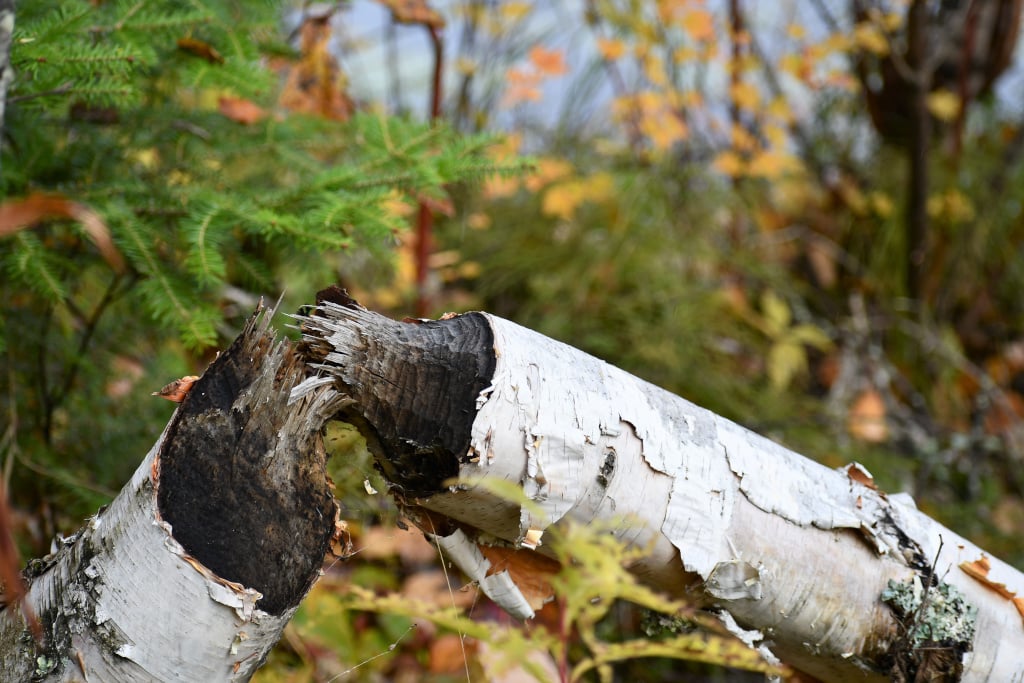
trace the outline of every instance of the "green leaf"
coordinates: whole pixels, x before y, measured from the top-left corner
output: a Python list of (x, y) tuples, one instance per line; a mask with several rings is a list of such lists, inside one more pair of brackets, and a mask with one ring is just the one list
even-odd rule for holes
[(789, 326), (791, 321), (791, 313), (788, 304), (772, 290), (766, 290), (762, 296), (761, 305), (767, 328), (766, 332), (774, 339), (780, 337)]
[(788, 338), (795, 342), (806, 344), (823, 351), (829, 350), (833, 345), (832, 341), (825, 332), (816, 326), (809, 324), (800, 324), (793, 327), (788, 334)]
[(781, 391), (787, 388), (796, 377), (807, 371), (807, 357), (803, 346), (789, 338), (787, 338), (772, 345), (769, 352), (767, 368), (770, 381), (774, 388)]

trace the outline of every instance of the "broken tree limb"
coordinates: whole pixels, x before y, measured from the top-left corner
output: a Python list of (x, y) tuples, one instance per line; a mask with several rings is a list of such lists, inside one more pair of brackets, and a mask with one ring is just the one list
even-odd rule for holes
[(305, 377), (305, 366), (288, 343), (274, 341), (266, 311), (257, 313), (236, 340), (190, 389), (158, 441), (116, 499), (48, 557), (30, 564), (27, 600), (42, 623), (46, 637), (38, 643), (26, 629), (21, 611), (11, 604), (0, 611), (0, 680), (9, 681), (246, 681), (261, 663), (317, 576), (333, 533), (336, 511), (318, 433), (325, 419), (337, 410), (337, 396), (315, 391), (289, 406), (290, 391)]
[[(434, 321), (394, 322), (345, 300), (325, 301), (302, 322), (304, 355), (319, 372), (293, 391), (294, 400), (330, 385), (350, 401), (338, 416), (359, 427), (401, 503), (493, 598), (519, 617), (531, 616), (535, 596), (510, 573), (489, 565), (487, 545), (544, 550), (544, 530), (565, 520), (623, 519), (615, 534), (624, 542), (651, 549), (632, 569), (653, 587), (719, 612), (724, 623), (751, 644), (767, 648), (787, 662), (826, 681), (913, 680), (1020, 680), (1024, 674), (1024, 631), (1018, 596), (1024, 596), (1024, 575), (918, 511), (908, 496), (882, 494), (859, 465), (833, 471), (591, 356), (495, 316), (475, 313)], [(519, 486), (537, 506), (521, 506), (493, 493), (484, 478), (504, 480)]]

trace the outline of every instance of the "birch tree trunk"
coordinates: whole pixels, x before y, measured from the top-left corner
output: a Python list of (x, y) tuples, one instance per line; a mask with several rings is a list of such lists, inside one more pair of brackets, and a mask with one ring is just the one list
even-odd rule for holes
[(17, 604), (0, 610), (0, 681), (245, 681), (257, 669), (317, 576), (333, 533), (337, 510), (324, 467), (325, 455), (317, 434), (325, 418), (336, 410), (335, 397), (317, 391), (289, 406), (289, 391), (304, 378), (304, 364), (287, 343), (276, 343), (268, 328), (270, 314), (257, 314), (234, 343), (191, 388), (156, 444), (115, 500), (49, 556), (30, 564), (27, 600), (46, 633), (41, 643), (34, 639)]
[[(631, 570), (653, 586), (718, 614), (724, 626), (761, 651), (826, 680), (1023, 680), (1024, 637), (1019, 607), (1024, 576), (917, 511), (908, 497), (881, 493), (860, 467), (829, 470), (715, 415), (579, 351), (494, 316), (474, 313), (432, 321), (395, 322), (366, 311), (333, 288), (313, 315), (302, 319), (304, 340), (298, 349), (275, 341), (258, 315), (192, 388), (153, 449), (115, 501), (52, 555), (31, 565), (27, 601), (44, 624), (45, 640), (35, 642), (20, 611), (10, 605), (0, 611), (0, 680), (189, 681), (246, 680), (259, 665), (316, 577), (335, 528), (337, 508), (330, 494), (319, 431), (325, 419), (344, 419), (360, 428), (400, 503), (488, 595), (514, 615), (526, 619), (547, 596), (520, 568), (551, 563), (491, 565), (496, 549), (535, 558), (546, 552), (544, 531), (565, 521), (626, 520), (615, 533), (623, 542), (651, 549)], [(537, 503), (530, 510), (493, 494), (485, 477), (513, 482)]]
[[(483, 590), (515, 616), (530, 617), (537, 602), (535, 581), (491, 566), (491, 545), (544, 553), (544, 530), (570, 519), (584, 523), (605, 518), (632, 520), (615, 533), (623, 542), (652, 549), (632, 570), (652, 586), (717, 612), (726, 626), (750, 644), (826, 681), (903, 680), (1018, 681), (1024, 679), (1024, 632), (1018, 595), (1024, 595), (1024, 576), (918, 511), (909, 496), (881, 493), (860, 466), (831, 470), (584, 353), (495, 316), (473, 313), (435, 321), (395, 322), (364, 310), (336, 289), (303, 324), (307, 360), (321, 371), (293, 391), (295, 399), (329, 384), (351, 401), (338, 416), (359, 427), (400, 503)], [(484, 477), (514, 482), (538, 505), (539, 514), (492, 494)]]

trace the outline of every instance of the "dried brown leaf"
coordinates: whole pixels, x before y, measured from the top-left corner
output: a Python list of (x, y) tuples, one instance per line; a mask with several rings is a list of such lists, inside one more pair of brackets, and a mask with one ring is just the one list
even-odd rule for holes
[(204, 41), (189, 37), (184, 37), (177, 40), (177, 45), (179, 49), (206, 60), (211, 63), (219, 64), (223, 64), (225, 60), (221, 54), (211, 45)]
[(118, 273), (124, 272), (126, 266), (123, 257), (114, 244), (110, 232), (101, 216), (88, 206), (58, 194), (36, 193), (21, 199), (10, 199), (0, 204), (0, 237), (6, 237), (20, 230), (34, 226), (44, 221), (54, 219), (71, 219), (79, 222), (83, 227), (105, 261)]
[(266, 111), (258, 105), (248, 99), (223, 96), (218, 99), (218, 108), (221, 114), (233, 121), (246, 125), (251, 125), (263, 119), (266, 115)]

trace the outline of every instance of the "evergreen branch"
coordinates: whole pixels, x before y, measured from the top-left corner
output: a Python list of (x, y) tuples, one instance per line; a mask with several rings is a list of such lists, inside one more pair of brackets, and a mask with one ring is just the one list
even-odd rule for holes
[(9, 97), (6, 101), (10, 104), (40, 98), (62, 95), (73, 92), (73, 81), (68, 81), (55, 88), (46, 91), (42, 91), (23, 95)]
[(212, 236), (211, 225), (216, 217), (222, 212), (220, 207), (215, 206), (205, 213), (201, 221), (193, 227), (186, 227), (188, 238), (193, 246), (185, 260), (185, 265), (197, 278), (202, 283), (208, 285), (223, 281), (226, 269), (225, 264), (218, 250), (219, 246), (217, 239)]
[(115, 273), (96, 306), (84, 321), (83, 327), (76, 352), (72, 354), (71, 359), (65, 371), (64, 381), (55, 396), (51, 397), (51, 402), (55, 404), (59, 402), (62, 397), (70, 394), (79, 369), (99, 324), (100, 319), (109, 306), (116, 300), (118, 290), (122, 281), (122, 274)]
[(160, 263), (139, 230), (130, 222), (124, 222), (120, 227), (129, 239), (131, 244), (124, 251), (141, 259), (141, 271), (147, 278), (140, 287), (151, 310), (163, 323), (176, 322), (179, 329), (184, 332), (183, 337), (187, 345), (198, 348), (210, 344), (215, 337), (210, 320), (204, 321), (191, 303), (185, 301), (171, 280), (170, 274)]
[(65, 301), (67, 297), (65, 289), (60, 277), (53, 270), (53, 265), (48, 253), (35, 234), (25, 231), (20, 231), (13, 236), (17, 249), (8, 257), (8, 271), (23, 282), (31, 289), (41, 295), (51, 303)]

